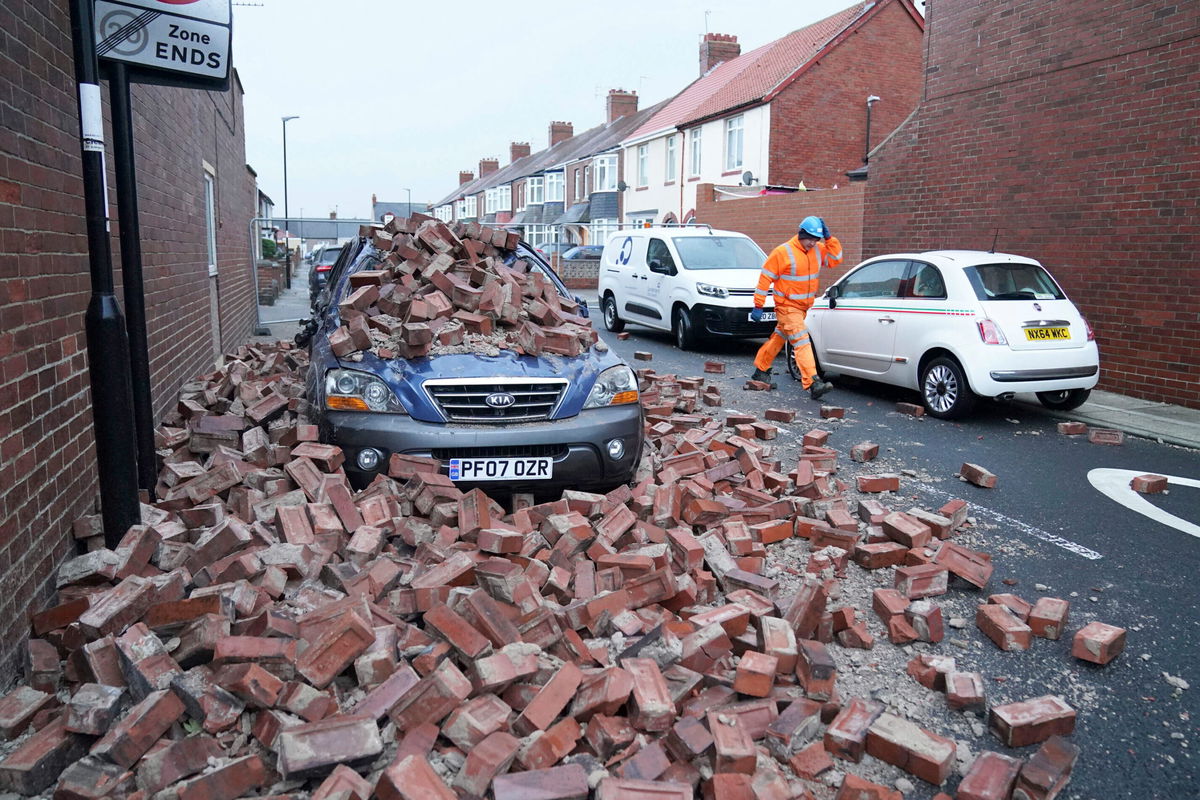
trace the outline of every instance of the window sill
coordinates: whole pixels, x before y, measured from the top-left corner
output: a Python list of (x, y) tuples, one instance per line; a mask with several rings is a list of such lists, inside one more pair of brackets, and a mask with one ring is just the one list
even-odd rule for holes
[(701, 180), (701, 176), (696, 176), (692, 177), (688, 177), (687, 182), (694, 182), (699, 181)]
[(720, 174), (722, 177), (726, 177), (736, 175), (741, 175), (745, 171), (744, 168), (739, 168), (730, 171), (726, 171)]
[(650, 188), (647, 184), (647, 186), (643, 186), (635, 187), (635, 191), (639, 192), (642, 191), (646, 191)]

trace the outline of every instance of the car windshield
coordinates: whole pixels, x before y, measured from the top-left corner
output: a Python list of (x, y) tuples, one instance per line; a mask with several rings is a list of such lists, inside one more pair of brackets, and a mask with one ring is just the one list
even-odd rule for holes
[(1065, 295), (1051, 277), (1041, 266), (1035, 264), (1003, 263), (966, 267), (964, 271), (978, 299), (982, 301), (1027, 300), (1065, 300)]
[(684, 268), (692, 270), (719, 269), (760, 269), (767, 258), (762, 250), (750, 239), (739, 237), (697, 236), (674, 238), (674, 243)]
[(319, 265), (330, 265), (336, 262), (341, 253), (342, 249), (341, 247), (336, 247), (334, 248), (329, 248), (323, 251), (318, 258), (316, 263)]

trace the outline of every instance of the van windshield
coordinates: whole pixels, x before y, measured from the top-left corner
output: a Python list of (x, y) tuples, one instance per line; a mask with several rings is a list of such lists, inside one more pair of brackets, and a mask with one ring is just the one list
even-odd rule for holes
[(684, 268), (691, 270), (720, 269), (760, 269), (767, 258), (762, 250), (750, 239), (741, 237), (697, 236), (695, 237), (677, 237), (673, 240)]
[(964, 271), (978, 299), (982, 301), (1009, 300), (1060, 300), (1065, 298), (1063, 292), (1043, 268), (1035, 264), (1002, 263), (966, 267)]

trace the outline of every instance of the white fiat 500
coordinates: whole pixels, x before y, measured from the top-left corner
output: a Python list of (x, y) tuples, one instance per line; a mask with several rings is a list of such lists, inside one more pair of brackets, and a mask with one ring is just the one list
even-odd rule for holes
[(826, 290), (810, 310), (808, 323), (822, 370), (917, 389), (929, 414), (944, 419), (968, 414), (979, 396), (1007, 399), (1017, 393), (1034, 392), (1045, 407), (1066, 410), (1083, 405), (1099, 378), (1099, 356), (1092, 329), (1047, 270), (1034, 259), (1001, 253), (950, 250), (883, 255), (863, 262)]

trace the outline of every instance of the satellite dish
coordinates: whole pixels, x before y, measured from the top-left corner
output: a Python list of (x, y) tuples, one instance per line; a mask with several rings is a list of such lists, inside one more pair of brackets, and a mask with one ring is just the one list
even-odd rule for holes
[(755, 179), (751, 171), (745, 171), (742, 175), (742, 181), (743, 185), (748, 186), (753, 185)]
[(623, 180), (618, 182), (617, 186), (618, 190), (623, 192), (628, 188), (628, 184)]

